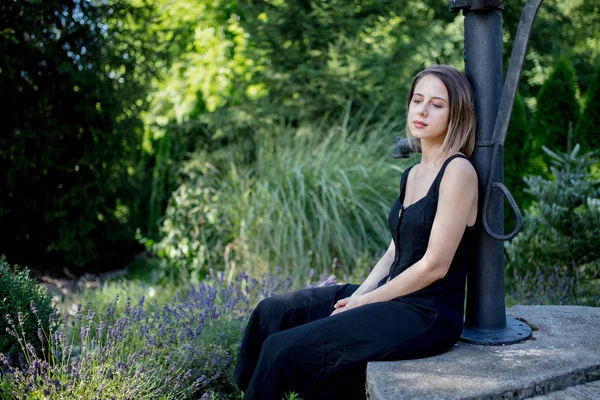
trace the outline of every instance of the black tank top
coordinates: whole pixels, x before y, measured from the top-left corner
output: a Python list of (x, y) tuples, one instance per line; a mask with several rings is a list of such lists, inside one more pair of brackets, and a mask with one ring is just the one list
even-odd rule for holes
[[(438, 204), (439, 188), (446, 167), (452, 160), (458, 157), (470, 160), (462, 154), (457, 154), (448, 158), (442, 166), (425, 197), (406, 207), (403, 206), (407, 179), (411, 167), (404, 171), (401, 180), (399, 197), (392, 207), (389, 215), (388, 222), (396, 250), (394, 260), (390, 267), (389, 274), (379, 282), (379, 287), (400, 274), (423, 257), (427, 249), (430, 235)], [(466, 227), (448, 272), (445, 277), (418, 291), (397, 298), (403, 301), (434, 310), (439, 314), (462, 326), (464, 313), (464, 304), (466, 273), (470, 266), (474, 261), (474, 248), (475, 227)]]

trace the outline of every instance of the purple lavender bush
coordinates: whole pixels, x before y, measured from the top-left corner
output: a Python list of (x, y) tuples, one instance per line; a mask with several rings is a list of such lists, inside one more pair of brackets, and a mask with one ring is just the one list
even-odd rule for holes
[[(61, 319), (53, 313), (48, 330), (40, 327), (38, 335), (47, 339), (48, 346), (41, 353), (34, 350), (21, 324), (22, 316), (4, 316), (9, 325), (8, 333), (18, 340), (21, 350), (18, 364), (10, 364), (5, 354), (0, 354), (1, 374), (0, 387), (2, 398), (33, 398), (139, 399), (239, 398), (240, 392), (233, 382), (232, 376), (235, 358), (247, 319), (252, 309), (262, 298), (291, 290), (292, 280), (278, 274), (254, 279), (241, 272), (234, 282), (227, 282), (221, 273), (211, 274), (209, 279), (179, 294), (166, 304), (149, 306), (143, 297), (133, 304), (130, 298), (121, 316), (116, 313), (118, 298), (100, 312), (80, 306), (75, 316), (66, 315)], [(321, 286), (335, 283), (334, 276), (322, 276), (320, 282), (310, 283), (306, 286)]]
[(49, 346), (40, 354), (33, 349), (21, 323), (22, 316), (6, 316), (10, 335), (17, 339), (21, 347), (21, 355), (18, 365), (11, 365), (5, 355), (1, 355), (3, 397), (23, 398), (50, 397), (128, 399), (161, 398), (170, 399), (197, 397), (210, 392), (226, 396), (235, 394), (236, 389), (230, 378), (235, 352), (247, 317), (253, 304), (264, 297), (288, 290), (292, 282), (286, 278), (264, 275), (260, 281), (241, 273), (236, 282), (226, 283), (222, 274), (215, 274), (208, 280), (178, 295), (170, 302), (161, 306), (154, 304), (158, 312), (148, 313), (144, 297), (133, 305), (129, 298), (123, 316), (115, 315), (118, 298), (104, 310), (97, 312), (87, 307), (79, 307), (76, 317), (65, 315), (61, 322), (54, 316), (48, 330), (40, 328), (37, 335), (48, 338)]

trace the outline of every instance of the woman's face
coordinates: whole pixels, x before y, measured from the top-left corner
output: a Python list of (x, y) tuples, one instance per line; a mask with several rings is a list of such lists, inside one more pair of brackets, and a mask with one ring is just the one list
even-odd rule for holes
[(429, 140), (443, 142), (447, 131), (449, 116), (449, 98), (447, 89), (443, 82), (434, 75), (429, 74), (421, 78), (415, 86), (413, 95), (410, 102), (407, 118), (408, 128), (413, 136), (422, 140)]

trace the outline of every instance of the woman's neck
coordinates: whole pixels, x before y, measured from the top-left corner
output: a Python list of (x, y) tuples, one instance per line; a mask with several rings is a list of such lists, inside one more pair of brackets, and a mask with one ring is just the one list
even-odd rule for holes
[(424, 166), (435, 166), (440, 163), (439, 157), (441, 148), (443, 141), (439, 141), (421, 140), (421, 155), (422, 155), (420, 163)]

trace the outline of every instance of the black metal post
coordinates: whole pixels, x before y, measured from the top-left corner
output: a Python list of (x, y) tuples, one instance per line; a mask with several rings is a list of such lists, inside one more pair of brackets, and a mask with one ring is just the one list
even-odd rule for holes
[[(465, 342), (484, 345), (497, 345), (517, 343), (531, 336), (533, 330), (524, 322), (506, 317), (504, 297), (504, 264), (503, 241), (513, 239), (518, 233), (522, 224), (521, 213), (510, 192), (503, 184), (503, 147), (521, 72), (534, 19), (543, 0), (528, 0), (521, 16), (511, 56), (506, 82), (502, 83), (502, 0), (450, 0), (450, 10), (463, 11), (465, 16), (465, 35), (464, 56), (467, 76), (474, 90), (477, 119), (477, 138), (475, 151), (472, 157), (479, 179), (480, 196), (478, 234), (476, 251), (476, 265), (468, 272), (467, 285), (467, 306), (465, 322), (461, 339)], [(406, 159), (412, 151), (421, 151), (408, 140), (397, 137), (393, 157)], [(512, 233), (504, 234), (503, 197), (505, 196), (515, 214), (516, 225)]]
[[(464, 13), (465, 39), (464, 46), (465, 72), (474, 89), (478, 128), (476, 146), (472, 159), (478, 173), (480, 190), (480, 211), (489, 178), (494, 182), (503, 182), (503, 148), (499, 148), (495, 160), (496, 165), (492, 166), (494, 146), (493, 137), (494, 128), (503, 88), (502, 35), (502, 5), (500, 0), (478, 0), (468, 1), (455, 0), (450, 2), (450, 8), (455, 11), (462, 9)], [(503, 242), (490, 237), (479, 223), (476, 253), (476, 266), (468, 273), (467, 286), (467, 306), (465, 323), (461, 340), (474, 344), (497, 345), (515, 343), (527, 338), (532, 334), (530, 328), (522, 322), (506, 318), (504, 295), (504, 265)], [(493, 189), (487, 214), (489, 227), (496, 232), (504, 232), (503, 199), (502, 191)], [(493, 168), (494, 176), (488, 175)]]

